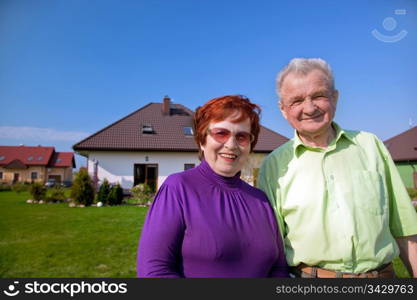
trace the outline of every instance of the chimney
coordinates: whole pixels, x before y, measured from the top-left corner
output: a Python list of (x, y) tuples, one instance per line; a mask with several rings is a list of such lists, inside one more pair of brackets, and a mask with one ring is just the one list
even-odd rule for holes
[(163, 115), (170, 115), (170, 107), (171, 99), (167, 96), (166, 95), (163, 99), (163, 103), (162, 110)]

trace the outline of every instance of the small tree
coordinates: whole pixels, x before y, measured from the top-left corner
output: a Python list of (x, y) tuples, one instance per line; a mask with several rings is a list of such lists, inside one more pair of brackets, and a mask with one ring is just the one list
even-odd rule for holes
[(32, 184), (30, 188), (30, 193), (34, 200), (39, 201), (45, 198), (46, 193), (46, 189), (41, 183), (37, 182), (36, 182)]
[(79, 172), (76, 173), (75, 178), (73, 184), (71, 188), (71, 197), (76, 203), (81, 204), (88, 206), (92, 204), (94, 199), (94, 189), (92, 181), (88, 173), (86, 168), (80, 168)]
[(120, 185), (121, 184), (117, 184), (111, 188), (108, 198), (108, 201), (110, 205), (119, 205), (122, 203), (123, 197), (123, 190)]
[(110, 191), (110, 187), (109, 183), (107, 179), (104, 179), (103, 183), (102, 184), (99, 189), (97, 196), (97, 201), (103, 203), (103, 205), (108, 203), (108, 199)]
[(124, 196), (123, 188), (119, 185), (121, 184), (117, 184), (116, 187), (116, 189), (117, 193), (116, 191), (118, 202), (118, 204), (122, 204)]

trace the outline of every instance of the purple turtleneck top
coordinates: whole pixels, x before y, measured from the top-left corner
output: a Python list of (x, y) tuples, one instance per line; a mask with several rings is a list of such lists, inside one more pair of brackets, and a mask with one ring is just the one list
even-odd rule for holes
[(241, 180), (238, 173), (235, 177), (224, 177), (215, 173), (204, 159), (199, 166), (183, 172), (170, 175), (160, 188), (149, 211), (143, 227), (138, 249), (137, 264), (137, 277), (163, 277), (167, 278), (186, 277), (227, 277), (231, 278), (254, 277), (289, 277), (281, 239), (274, 214), (264, 193)]

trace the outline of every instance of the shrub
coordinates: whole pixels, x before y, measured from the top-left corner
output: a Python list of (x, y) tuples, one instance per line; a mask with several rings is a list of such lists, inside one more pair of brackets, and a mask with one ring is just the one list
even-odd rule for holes
[(9, 184), (1, 183), (0, 186), (0, 192), (3, 191), (11, 191), (12, 189), (10, 185)]
[(123, 197), (123, 190), (120, 185), (121, 184), (117, 184), (111, 188), (108, 198), (108, 201), (109, 205), (119, 205), (122, 203)]
[(47, 198), (46, 200), (49, 202), (65, 201), (66, 197), (64, 188), (63, 188), (59, 186), (54, 186), (54, 187), (50, 189), (50, 194)]
[(85, 168), (81, 168), (75, 175), (75, 179), (71, 188), (71, 198), (78, 204), (82, 204), (88, 206), (92, 204), (94, 199), (94, 189), (92, 181)]
[(30, 188), (30, 193), (34, 200), (39, 201), (45, 199), (46, 191), (46, 189), (43, 184), (39, 183), (40, 182), (36, 182), (32, 184)]
[(147, 204), (148, 202), (152, 201), (153, 195), (151, 188), (148, 185), (144, 184), (138, 184), (131, 189), (131, 192), (134, 198), (137, 199), (137, 203), (143, 205)]
[(11, 190), (17, 193), (20, 193), (21, 192), (30, 190), (30, 185), (22, 183), (16, 183), (11, 186)]
[(97, 196), (97, 202), (102, 202), (103, 204), (104, 205), (108, 203), (108, 201), (110, 190), (110, 186), (108, 181), (107, 180), (105, 178), (99, 189)]

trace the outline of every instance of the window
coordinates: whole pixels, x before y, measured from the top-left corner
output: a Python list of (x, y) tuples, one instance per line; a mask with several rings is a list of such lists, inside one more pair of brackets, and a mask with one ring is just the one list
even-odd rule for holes
[(40, 161), (44, 158), (41, 156), (40, 156), (36, 159), (39, 161)]
[(59, 157), (56, 162), (59, 163), (62, 161)]
[(27, 158), (29, 159), (27, 160), (32, 161), (33, 160), (33, 156), (31, 156)]
[(188, 136), (193, 136), (193, 131), (192, 127), (184, 127), (183, 130), (185, 135)]
[(184, 170), (186, 170), (191, 169), (195, 167), (195, 164), (184, 164)]
[(3, 172), (0, 172), (0, 179), (3, 179)]
[(36, 180), (38, 177), (38, 173), (36, 172), (31, 172), (31, 178), (32, 180)]
[(0, 156), (0, 161), (5, 159), (5, 156), (1, 155), (3, 156)]
[(143, 126), (142, 124), (142, 133), (145, 134), (153, 134), (155, 133), (153, 129), (152, 125), (148, 124), (144, 124)]

